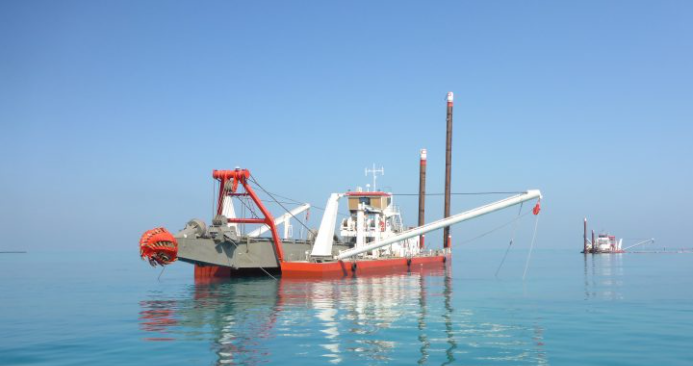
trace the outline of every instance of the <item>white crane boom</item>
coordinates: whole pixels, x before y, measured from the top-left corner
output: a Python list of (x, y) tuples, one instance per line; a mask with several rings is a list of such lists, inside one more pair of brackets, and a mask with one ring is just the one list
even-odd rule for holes
[[(277, 226), (286, 223), (293, 217), (305, 211), (310, 208), (310, 204), (304, 204), (290, 211), (275, 219), (274, 222), (275, 226)], [(271, 229), (266, 225), (262, 225), (254, 230), (247, 234), (248, 237), (258, 237)]]
[[(223, 200), (222, 213), (222, 215), (228, 218), (236, 218), (236, 216), (233, 204), (231, 197), (227, 196), (225, 196)], [(234, 227), (236, 231), (236, 232), (240, 232), (238, 226), (238, 224), (234, 223), (227, 223), (228, 228), (229, 227)]]
[(655, 241), (655, 239), (653, 238), (645, 240), (644, 240), (637, 243), (629, 246), (625, 248), (622, 249), (625, 250), (626, 250), (631, 248), (637, 246), (649, 243), (654, 243)]
[(332, 249), (335, 227), (338, 211), (338, 201), (344, 194), (334, 193), (329, 198), (326, 206), (312, 251), (310, 256), (317, 256), (330, 257), (332, 254)]
[(448, 226), (493, 212), (534, 199), (541, 199), (541, 192), (538, 190), (528, 190), (526, 192), (491, 203), (483, 206), (432, 222), (428, 224), (408, 230), (402, 233), (360, 248), (354, 248), (341, 252), (336, 258), (338, 261), (344, 259), (410, 238), (414, 237)]

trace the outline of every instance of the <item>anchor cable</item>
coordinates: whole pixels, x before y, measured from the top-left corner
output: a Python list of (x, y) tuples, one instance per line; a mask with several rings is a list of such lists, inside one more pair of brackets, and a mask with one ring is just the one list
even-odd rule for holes
[[(511, 239), (503, 257), (495, 273), (495, 277), (498, 278), (498, 274), (505, 261), (511, 247), (514, 241), (514, 240), (518, 225), (517, 224), (518, 220), (515, 220), (515, 224), (513, 227), (512, 236), (511, 234)], [(518, 216), (519, 217), (522, 211), (523, 206), (524, 202), (520, 204), (520, 205)]]
[(530, 251), (529, 251), (522, 279), (525, 280), (533, 249), (537, 231), (539, 215), (536, 215), (534, 231), (533, 233), (532, 240), (530, 246)]
[(166, 266), (164, 265), (162, 265), (162, 269), (160, 273), (157, 278), (157, 281), (161, 282), (161, 280), (160, 279), (165, 270)]
[[(272, 275), (266, 270), (256, 262), (255, 262), (251, 256), (246, 253), (241, 252), (241, 254), (245, 254), (246, 257), (255, 265), (259, 268), (266, 274), (271, 278), (275, 280), (276, 282), (277, 278)], [(237, 251), (239, 248), (237, 244), (235, 242), (231, 241), (230, 242), (236, 247)], [(230, 262), (228, 256), (227, 257), (227, 262), (230, 266)]]

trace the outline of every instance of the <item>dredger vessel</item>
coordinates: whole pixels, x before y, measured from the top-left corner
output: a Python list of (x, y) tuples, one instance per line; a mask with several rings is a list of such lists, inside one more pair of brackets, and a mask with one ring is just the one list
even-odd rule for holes
[[(359, 190), (330, 194), (318, 230), (308, 231), (305, 238), (292, 239), (290, 222), (311, 206), (305, 204), (290, 210), (275, 218), (259, 197), (253, 186), (269, 195), (247, 169), (214, 170), (212, 176), (219, 184), (215, 215), (209, 227), (200, 219), (193, 219), (175, 235), (163, 228), (155, 228), (144, 233), (140, 241), (140, 256), (154, 265), (166, 265), (178, 260), (195, 265), (195, 279), (219, 278), (265, 274), (294, 278), (331, 278), (358, 275), (404, 272), (429, 267), (443, 268), (451, 260), (451, 242), (449, 231), (451, 225), (531, 200), (537, 200), (534, 215), (539, 213), (540, 190), (531, 190), (470, 210), (453, 215), (449, 215), (452, 120), (452, 92), (447, 95), (447, 125), (445, 218), (424, 224), (426, 151), (422, 149), (420, 160), (419, 221), (417, 227), (406, 227), (394, 202), (392, 193), (376, 190), (374, 181), (373, 190)], [(429, 232), (443, 228), (443, 248), (435, 250), (427, 249), (424, 244), (424, 235)], [(338, 209), (341, 199), (347, 202), (349, 214), (337, 224)], [(257, 225), (254, 230), (247, 232), (240, 230), (247, 225)], [(244, 207), (245, 215), (238, 215), (235, 206)], [(283, 225), (283, 236), (277, 229)]]

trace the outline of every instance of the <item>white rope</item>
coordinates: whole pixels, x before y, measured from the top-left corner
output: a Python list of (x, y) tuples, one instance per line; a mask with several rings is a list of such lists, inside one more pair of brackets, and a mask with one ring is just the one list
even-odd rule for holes
[(536, 216), (534, 232), (532, 238), (530, 249), (526, 263), (523, 275), (523, 281), (525, 280), (532, 253), (535, 240), (537, 231), (539, 215)]
[(517, 230), (519, 218), (521, 217), (521, 214), (523, 206), (524, 201), (520, 206), (517, 219), (515, 220), (515, 224), (513, 225), (513, 229), (511, 237), (511, 239), (502, 259), (495, 273), (495, 277), (498, 278), (498, 274), (504, 263), (511, 247), (514, 241), (515, 235)]

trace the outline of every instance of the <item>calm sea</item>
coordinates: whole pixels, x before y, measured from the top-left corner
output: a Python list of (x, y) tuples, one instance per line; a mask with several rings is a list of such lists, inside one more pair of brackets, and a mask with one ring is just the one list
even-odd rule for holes
[(273, 364), (290, 365), (335, 364), (350, 365), (412, 364), (442, 365), (693, 365), (693, 254), (630, 254), (587, 256), (568, 250), (536, 250), (525, 281), (521, 279), (527, 252), (513, 251), (496, 279), (494, 274), (504, 252), (457, 249), (448, 271), (381, 277), (350, 278), (334, 281), (274, 280), (268, 277), (211, 284), (194, 284), (191, 266), (180, 262), (168, 267), (158, 280), (161, 269), (152, 269), (133, 253), (58, 253), (0, 254), (0, 365), (156, 365)]

